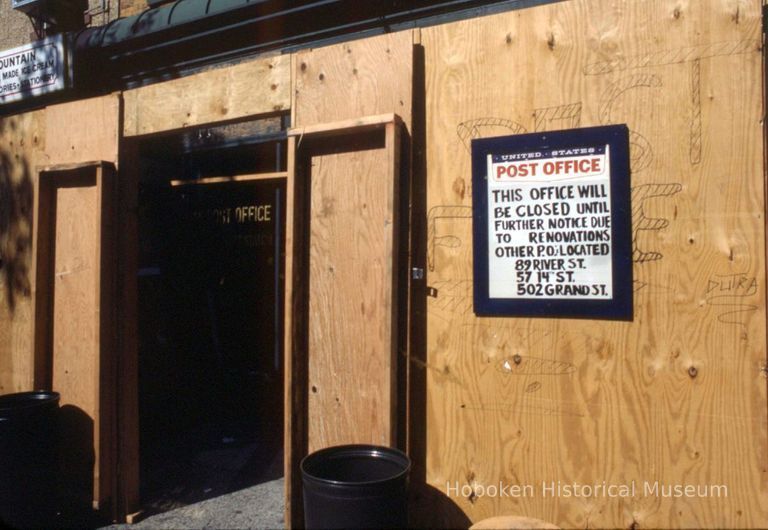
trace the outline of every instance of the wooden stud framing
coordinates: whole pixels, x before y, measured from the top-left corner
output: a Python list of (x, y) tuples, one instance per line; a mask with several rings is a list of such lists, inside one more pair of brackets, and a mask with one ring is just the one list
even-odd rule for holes
[[(288, 184), (287, 249), (294, 249), (286, 258), (286, 379), (285, 383), (286, 489), (286, 521), (292, 526), (302, 526), (302, 508), (297, 502), (301, 484), (298, 462), (307, 453), (328, 445), (357, 442), (394, 445), (396, 438), (397, 296), (397, 273), (394, 253), (397, 246), (397, 212), (395, 207), (400, 171), (399, 151), (401, 120), (395, 115), (328, 124), (311, 129), (294, 129), (289, 132), (289, 173)], [(324, 237), (315, 224), (334, 216), (317, 201), (327, 204), (316, 179), (330, 178), (330, 173), (315, 174), (314, 167), (324, 164), (341, 171), (349, 189), (356, 193), (378, 180), (388, 192), (377, 198), (385, 214), (374, 226), (367, 219), (368, 229), (381, 232), (386, 250), (366, 263), (373, 268), (384, 267), (382, 279), (389, 278), (390, 284), (349, 275), (348, 265), (336, 257), (326, 262), (329, 255), (317, 245), (327, 240), (349, 245), (349, 238)], [(377, 162), (385, 161), (383, 170), (354, 174), (324, 157), (332, 144), (336, 154), (345, 152), (341, 138), (350, 140), (352, 134), (358, 142), (361, 137), (372, 136), (377, 147), (345, 155), (344, 162), (354, 168), (373, 153)], [(336, 273), (361, 283), (364, 289), (380, 292), (384, 299), (356, 299), (359, 295), (340, 286), (325, 290), (335, 283)], [(336, 303), (325, 301), (334, 295), (341, 304), (332, 310), (321, 310), (317, 304)], [(318, 367), (350, 371), (338, 375), (317, 373)], [(366, 311), (376, 313), (383, 307), (386, 312), (366, 324)], [(364, 347), (358, 350), (344, 335), (344, 329), (355, 334), (354, 343)], [(367, 216), (366, 209), (375, 205), (363, 198), (361, 216)], [(378, 336), (367, 347), (364, 336), (367, 332)], [(367, 256), (355, 256), (356, 249), (348, 249), (350, 259)], [(350, 384), (354, 387), (355, 397), (343, 388)], [(344, 210), (353, 206), (339, 202), (337, 208)], [(367, 373), (372, 365), (381, 367), (374, 373)], [(315, 337), (318, 332), (323, 338), (323, 345)], [(317, 401), (325, 392), (325, 401)], [(355, 309), (351, 314), (344, 305)], [(363, 369), (354, 373), (356, 365)], [(377, 409), (368, 410), (373, 403)]]
[(174, 187), (179, 186), (201, 185), (222, 183), (229, 182), (241, 182), (261, 180), (268, 180), (287, 177), (287, 172), (271, 172), (269, 173), (263, 173), (216, 177), (207, 177), (194, 180), (171, 180), (170, 184)]
[[(38, 180), (37, 243), (35, 356), (36, 360), (36, 386), (51, 389), (61, 394), (62, 455), (63, 475), (78, 479), (65, 490), (65, 495), (89, 495), (94, 509), (103, 510), (111, 516), (116, 486), (116, 366), (115, 341), (114, 226), (116, 207), (115, 171), (112, 163), (94, 162), (84, 164), (52, 166), (41, 169)], [(92, 451), (93, 461), (87, 459)]]

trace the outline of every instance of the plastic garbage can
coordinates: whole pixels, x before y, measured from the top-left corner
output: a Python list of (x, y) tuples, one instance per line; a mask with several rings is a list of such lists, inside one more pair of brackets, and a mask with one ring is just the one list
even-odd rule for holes
[(56, 392), (32, 391), (0, 396), (0, 523), (16, 528), (31, 528), (50, 527), (55, 519), (58, 469), (58, 416), (60, 395)]
[(403, 528), (407, 526), (407, 495), (410, 458), (399, 450), (386, 447), (370, 445), (343, 445), (323, 449), (306, 456), (300, 464), (302, 474), (305, 524), (308, 529), (339, 528)]

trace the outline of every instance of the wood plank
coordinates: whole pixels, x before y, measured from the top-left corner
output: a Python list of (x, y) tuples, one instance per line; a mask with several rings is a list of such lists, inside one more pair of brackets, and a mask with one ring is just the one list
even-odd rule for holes
[[(471, 521), (511, 514), (538, 518), (563, 527), (760, 527), (768, 525), (768, 434), (765, 427), (766, 384), (758, 369), (766, 363), (765, 260), (761, 2), (713, 0), (686, 3), (576, 0), (423, 29), (421, 35), (426, 57), (429, 284), (435, 296), (428, 297), (427, 415), (427, 479), (444, 494), (447, 483), (478, 492), (481, 486), (503, 483), (533, 486), (533, 494), (517, 498), (452, 494), (444, 505), (458, 506)], [(476, 318), (472, 312), (471, 138), (604, 124), (627, 123), (631, 131), (635, 261), (635, 318), (632, 323), (526, 318)], [(558, 480), (565, 484), (637, 484), (638, 494), (631, 498), (543, 496), (541, 486)], [(676, 498), (644, 493), (644, 484), (726, 485), (728, 498)]]
[(117, 163), (118, 155), (118, 144), (120, 133), (120, 114), (121, 102), (119, 93), (105, 96), (65, 103), (47, 107), (45, 112), (46, 130), (45, 151), (47, 165), (80, 164), (95, 160)]
[(35, 388), (34, 333), (34, 294), (36, 287), (34, 269), (35, 244), (33, 214), (37, 197), (35, 190), (36, 177), (33, 169), (42, 162), (45, 143), (45, 122), (42, 110), (0, 118), (0, 227), (0, 323), (0, 394), (31, 390)]
[(55, 240), (55, 233), (56, 203), (55, 190), (49, 185), (41, 185), (41, 180), (38, 175), (35, 184), (35, 212), (38, 212), (35, 224), (35, 307), (34, 350), (30, 356), (34, 355), (35, 369), (34, 388), (52, 389), (52, 352), (53, 322), (51, 318), (53, 304), (52, 300), (54, 272), (54, 246), (50, 243)]
[(286, 111), (290, 110), (290, 56), (276, 55), (250, 61), (233, 66), (208, 71), (162, 83), (145, 86), (124, 92), (125, 109), (124, 136), (141, 135), (253, 116)]
[(116, 430), (114, 405), (116, 401), (114, 283), (114, 210), (115, 206), (114, 171), (111, 166), (100, 164), (84, 167), (40, 173), (38, 231), (36, 334), (37, 383), (61, 393), (62, 476), (66, 477), (63, 493), (68, 503), (102, 509), (111, 507), (117, 479), (115, 457)]
[(307, 126), (292, 128), (288, 130), (288, 136), (296, 136), (300, 139), (305, 137), (328, 136), (337, 136), (345, 131), (365, 132), (372, 129), (383, 127), (388, 124), (396, 122), (401, 124), (401, 118), (397, 115), (393, 113), (388, 113), (375, 116), (369, 116)]
[(117, 308), (117, 271), (118, 251), (116, 243), (118, 199), (115, 167), (110, 164), (99, 164), (95, 166), (96, 172), (96, 185), (98, 192), (98, 244), (99, 276), (96, 288), (98, 293), (99, 359), (99, 371), (97, 385), (97, 393), (101, 404), (98, 421), (99, 429), (94, 433), (97, 437), (97, 454), (96, 467), (98, 474), (94, 481), (94, 509), (101, 510), (116, 521), (121, 515), (115, 498), (119, 488), (118, 457), (117, 451), (118, 445), (117, 410), (119, 394), (117, 390), (118, 379), (117, 332), (118, 313)]
[(306, 208), (306, 179), (299, 178), (304, 162), (298, 159), (295, 137), (288, 137), (286, 197), (286, 233), (284, 335), (284, 437), (285, 519), (287, 528), (300, 528), (304, 526), (303, 505), (301, 501), (302, 481), (299, 465), (301, 458), (307, 454), (306, 404), (307, 398), (306, 333), (306, 299), (307, 295), (306, 266), (306, 250), (308, 243), (305, 230)]
[(170, 183), (172, 187), (181, 186), (188, 186), (214, 184), (228, 182), (242, 182), (260, 180), (269, 180), (279, 178), (286, 178), (288, 172), (272, 172), (268, 173), (262, 173), (242, 175), (215, 177), (206, 177), (191, 181), (189, 180), (171, 180)]
[[(292, 135), (288, 141), (295, 141), (296, 187), (313, 187), (312, 191), (296, 193), (294, 234), (311, 233), (311, 243), (295, 238), (293, 271), (301, 290), (294, 289), (292, 350), (293, 382), (286, 381), (286, 404), (292, 403), (291, 413), (286, 406), (286, 521), (293, 526), (303, 525), (299, 460), (312, 448), (342, 440), (363, 439), (394, 443), (392, 384), (393, 354), (391, 309), (378, 309), (381, 303), (393, 303), (392, 276), (394, 235), (384, 236), (380, 233), (382, 218), (370, 217), (364, 241), (358, 235), (347, 241), (345, 254), (341, 240), (350, 236), (352, 225), (365, 223), (351, 214), (350, 207), (373, 210), (382, 206), (368, 202), (376, 192), (393, 200), (395, 175), (388, 173), (396, 150), (382, 139), (377, 147), (359, 148), (355, 138), (334, 136), (362, 127), (366, 136), (385, 134), (366, 129), (385, 129), (391, 115), (400, 115), (406, 134), (411, 122), (413, 55), (413, 38), (409, 31), (299, 52), (292, 56)], [(342, 272), (334, 276), (327, 267), (356, 274), (365, 268), (355, 259), (349, 241), (374, 253), (376, 248), (389, 254), (374, 257), (379, 265), (363, 272), (385, 282), (365, 290)], [(356, 404), (349, 382), (336, 383), (332, 378), (334, 370), (384, 380), (360, 381), (366, 398)], [(337, 203), (341, 210), (325, 219), (326, 214), (301, 202), (302, 196), (309, 195), (315, 208), (319, 205), (317, 192), (334, 201), (335, 195), (344, 196), (354, 204)], [(371, 366), (360, 366), (361, 359), (376, 348), (372, 345), (386, 335), (387, 351), (376, 351)], [(345, 411), (338, 422), (329, 415), (323, 425), (311, 411), (333, 414), (342, 403)], [(357, 413), (366, 416), (359, 421), (379, 431), (365, 434), (359, 425), (353, 428), (359, 435), (351, 434)], [(318, 314), (301, 305), (307, 300), (316, 307), (340, 313)], [(390, 191), (377, 190), (376, 178), (390, 182)], [(311, 333), (320, 354), (313, 358), (313, 347), (306, 344)], [(345, 308), (342, 293), (333, 291), (336, 287), (350, 290)], [(322, 352), (334, 355), (326, 365), (319, 360)], [(300, 275), (301, 269), (315, 275), (315, 283)], [(326, 333), (336, 347), (320, 344)], [(338, 319), (341, 314), (348, 319), (344, 328)], [(329, 187), (337, 184), (344, 187), (336, 191)], [(391, 215), (388, 230), (395, 226)], [(309, 218), (319, 222), (306, 226)], [(312, 256), (302, 254), (307, 247)], [(358, 365), (344, 366), (350, 360)], [(387, 408), (366, 410), (370, 406)], [(355, 170), (370, 171), (366, 175)]]
[[(90, 497), (96, 503), (99, 499), (99, 470), (101, 402), (99, 392), (101, 361), (99, 346), (99, 287), (100, 283), (98, 190), (94, 174), (85, 176), (75, 175), (77, 181), (67, 186), (54, 186), (53, 191), (56, 215), (53, 232), (55, 249), (53, 257), (52, 302), (52, 353), (52, 388), (61, 394), (63, 440), (66, 448), (62, 460), (65, 475), (81, 479), (69, 483), (68, 494), (78, 494), (77, 500)], [(91, 467), (90, 482), (83, 472), (83, 467)], [(89, 451), (93, 456), (93, 463), (88, 463)]]
[(294, 430), (293, 383), (294, 361), (293, 363), (294, 343), (293, 337), (294, 313), (293, 294), (296, 281), (294, 275), (294, 248), (295, 184), (295, 138), (289, 138), (287, 144), (286, 219), (285, 246), (286, 250), (285, 258), (284, 319), (283, 353), (284, 361), (284, 441), (284, 475), (285, 479), (284, 492), (284, 520), (288, 529), (297, 526), (292, 520), (292, 497), (295, 486), (291, 481), (298, 475), (292, 469), (300, 452), (295, 445)]
[[(407, 308), (401, 306), (401, 296), (400, 283), (409, 269), (402, 271), (403, 263), (407, 264), (407, 259), (401, 255), (408, 252), (400, 247), (401, 239), (406, 236), (401, 233), (401, 217), (408, 214), (401, 211), (402, 201), (400, 197), (402, 172), (401, 142), (402, 122), (396, 115), (394, 120), (386, 124), (384, 134), (384, 142), (387, 150), (384, 176), (389, 182), (385, 185), (387, 194), (391, 194), (391, 199), (386, 200), (391, 210), (391, 239), (389, 283), (383, 287), (389, 290), (389, 313), (383, 315), (383, 319), (388, 319), (391, 323), (387, 340), (389, 348), (388, 368), (389, 382), (389, 416), (386, 420), (389, 424), (389, 445), (394, 447), (405, 443), (405, 436), (398, 438), (398, 429), (407, 425), (407, 417), (400, 418), (398, 414), (408, 408), (402, 406), (399, 401), (406, 398), (407, 380), (397, 381), (401, 373), (398, 354), (401, 350), (406, 353), (405, 339), (400, 343), (400, 337), (407, 332), (400, 327), (405, 323), (399, 317), (407, 315)], [(407, 451), (406, 444), (398, 446)], [(399, 394), (401, 388), (403, 393)]]
[(328, 446), (349, 443), (393, 444), (392, 419), (393, 351), (393, 206), (394, 176), (391, 172), (394, 155), (392, 146), (335, 154), (319, 154), (312, 157), (310, 223), (309, 286), (309, 311), (310, 317), (308, 355), (309, 386), (308, 415), (308, 452)]
[(138, 228), (138, 191), (140, 176), (139, 152), (138, 142), (124, 141), (120, 149), (123, 162), (117, 184), (119, 201), (117, 215), (119, 227), (116, 244), (120, 257), (118, 261), (117, 282), (117, 349), (121, 353), (117, 359), (119, 379), (116, 386), (118, 393), (117, 414), (119, 419), (118, 434), (119, 480), (116, 503), (119, 514), (125, 514), (137, 519), (140, 514), (139, 440), (138, 305), (138, 267), (139, 239)]
[[(35, 330), (36, 382), (43, 381), (62, 393), (62, 401), (73, 415), (67, 422), (72, 425), (73, 447), (87, 451), (82, 432), (90, 432), (92, 440), (92, 476), (79, 475), (67, 493), (78, 495), (89, 488), (92, 505), (112, 517), (117, 516), (118, 505), (113, 502), (118, 480), (116, 454), (116, 413), (115, 364), (116, 352), (114, 288), (116, 255), (112, 247), (116, 195), (113, 183), (121, 136), (122, 98), (118, 93), (105, 96), (49, 106), (44, 112), (45, 130), (45, 151), (37, 166), (44, 166), (41, 178), (50, 189), (51, 212), (57, 212), (61, 203), (67, 207), (64, 219), (45, 219), (49, 212), (38, 209), (36, 214), (43, 224), (50, 223), (49, 240), (44, 230), (36, 238), (40, 255), (36, 264), (37, 276), (43, 282), (36, 294)], [(88, 250), (67, 237), (62, 224), (91, 226), (92, 215), (97, 229), (83, 236), (82, 245), (93, 245), (92, 263), (82, 272), (75, 270), (71, 278), (78, 278), (76, 288), (67, 288), (74, 282), (68, 275), (56, 276), (56, 266), (72, 260), (85, 260), (78, 255)], [(67, 464), (79, 469), (87, 465), (87, 454), (74, 452), (63, 458)], [(77, 186), (78, 175), (93, 174), (94, 184)], [(77, 350), (67, 351), (71, 344), (77, 344), (90, 358), (72, 356)], [(59, 256), (55, 242), (60, 238), (71, 247)], [(92, 329), (94, 334), (91, 344), (79, 343)], [(87, 274), (93, 276), (89, 291), (84, 291), (86, 280), (82, 279)], [(81, 304), (84, 313), (73, 313)], [(40, 194), (45, 193), (41, 181)], [(75, 185), (67, 184), (72, 178)]]

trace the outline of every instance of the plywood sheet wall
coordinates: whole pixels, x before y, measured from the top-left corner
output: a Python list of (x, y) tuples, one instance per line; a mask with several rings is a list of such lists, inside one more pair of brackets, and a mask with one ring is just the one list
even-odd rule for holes
[[(474, 521), (496, 515), (513, 514), (537, 517), (565, 527), (765, 527), (768, 523), (768, 433), (766, 427), (765, 203), (764, 198), (761, 1), (757, 0), (610, 0), (574, 0), (421, 30), (426, 64), (428, 207), (428, 285), (435, 289), (428, 302), (428, 482), (444, 493), (451, 485), (451, 499)], [(527, 318), (476, 318), (472, 311), (471, 138), (626, 122), (631, 131), (634, 285), (634, 319), (631, 323)], [(557, 484), (636, 484), (637, 494), (631, 498), (547, 494), (542, 487)], [(665, 486), (703, 486), (693, 497), (669, 497), (643, 489), (656, 483)], [(530, 495), (484, 495), (483, 488), (501, 484), (531, 486)]]
[[(62, 430), (69, 452), (62, 453), (62, 465), (83, 480), (67, 486), (68, 494), (92, 501), (95, 507), (106, 508), (114, 493), (115, 463), (115, 367), (118, 357), (114, 336), (117, 323), (113, 312), (115, 305), (112, 290), (115, 280), (116, 255), (110, 250), (118, 235), (112, 229), (115, 212), (114, 166), (118, 161), (122, 102), (118, 94), (50, 106), (44, 110), (46, 139), (45, 163), (48, 170), (40, 182), (38, 196), (41, 205), (35, 213), (37, 240), (36, 256), (38, 283), (36, 295), (36, 353), (37, 371), (35, 383), (39, 386), (49, 386), (61, 394)], [(82, 456), (91, 452), (90, 460)], [(93, 161), (108, 162), (94, 165)]]
[[(382, 143), (364, 150), (314, 156), (311, 162), (309, 276), (309, 322), (308, 380), (310, 387), (307, 412), (309, 452), (329, 446), (348, 443), (393, 444), (393, 381), (396, 357), (394, 353), (393, 336), (395, 292), (392, 288), (394, 268), (393, 227), (395, 178), (391, 161), (394, 157), (391, 145), (388, 150)], [(354, 185), (349, 180), (355, 174)]]
[(293, 80), (292, 127), (303, 127), (389, 113), (398, 114), (408, 130), (411, 124), (413, 53), (413, 38), (410, 32), (400, 32), (299, 52), (293, 56)]
[[(112, 175), (110, 170), (105, 187), (104, 167), (90, 167), (85, 169), (41, 174), (41, 204), (39, 249), (46, 248), (54, 252), (38, 251), (38, 288), (48, 290), (47, 296), (37, 298), (37, 325), (51, 330), (47, 339), (51, 388), (61, 394), (62, 473), (69, 477), (79, 477), (66, 484), (67, 495), (99, 508), (112, 492), (114, 432), (115, 345), (111, 331), (115, 323), (113, 308), (115, 294), (111, 292), (114, 256), (108, 249), (114, 236), (109, 229), (113, 212)], [(46, 265), (40, 262), (44, 259), (50, 260)]]
[(278, 55), (247, 62), (226, 68), (212, 70), (166, 82), (133, 89), (125, 92), (125, 113), (124, 132), (126, 136), (141, 135), (261, 114), (268, 114), (288, 110), (291, 101), (290, 88), (290, 55)]
[[(298, 238), (289, 237), (299, 255), (308, 246), (307, 259), (289, 260), (285, 270), (309, 271), (296, 307), (306, 303), (306, 319), (293, 315), (306, 329), (306, 342), (289, 335), (287, 353), (286, 444), (291, 448), (286, 457), (286, 521), (292, 526), (302, 526), (298, 461), (306, 452), (341, 443), (395, 444), (396, 330), (397, 292), (395, 288), (398, 227), (396, 191), (400, 178), (398, 165), (399, 138), (394, 129), (403, 125), (393, 117), (398, 114), (409, 128), (412, 94), (413, 46), (410, 32), (383, 36), (299, 52), (292, 57), (293, 96), (292, 111), (293, 137), (290, 144), (289, 201), (296, 196), (296, 222)], [(370, 130), (370, 121), (359, 119), (386, 114), (390, 117), (387, 125)], [(316, 142), (308, 138), (325, 129)], [(289, 298), (285, 313), (292, 314)]]
[[(309, 312), (307, 365), (308, 373), (308, 447), (310, 451), (342, 442), (392, 444), (393, 423), (394, 323), (395, 200), (393, 195), (399, 177), (392, 169), (393, 145), (386, 146), (383, 131), (372, 142), (347, 135), (340, 129), (338, 140), (329, 139), (319, 151), (311, 153), (309, 224)], [(410, 32), (376, 37), (297, 53), (293, 59), (295, 80), (293, 122), (301, 150), (301, 131), (305, 128), (378, 114), (403, 112), (410, 121), (413, 59), (413, 46)]]
[(35, 167), (44, 162), (45, 134), (45, 122), (42, 110), (0, 119), (0, 261), (0, 355), (0, 394), (4, 394), (32, 389), (34, 377), (33, 339), (34, 324), (32, 295), (35, 281), (33, 270), (33, 215)]
[(116, 163), (118, 158), (118, 144), (121, 133), (120, 127), (121, 97), (117, 94), (64, 103), (48, 107), (45, 112), (46, 130), (46, 165), (77, 164), (93, 161), (103, 161)]

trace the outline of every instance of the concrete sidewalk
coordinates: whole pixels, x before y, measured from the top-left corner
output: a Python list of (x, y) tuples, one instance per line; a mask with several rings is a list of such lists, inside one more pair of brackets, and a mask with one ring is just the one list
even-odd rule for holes
[(284, 528), (284, 479), (280, 478), (241, 490), (162, 513), (151, 516), (133, 525), (124, 524), (107, 526), (102, 528), (113, 530), (178, 529), (271, 529)]

